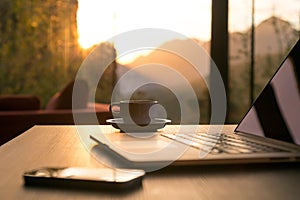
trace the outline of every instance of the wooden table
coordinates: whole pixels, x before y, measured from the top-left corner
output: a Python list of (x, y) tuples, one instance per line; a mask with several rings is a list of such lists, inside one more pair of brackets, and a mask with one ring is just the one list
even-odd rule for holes
[[(22, 175), (24, 171), (45, 166), (56, 166), (60, 167), (73, 166), (102, 167), (100, 163), (95, 160), (83, 146), (77, 134), (77, 130), (75, 126), (35, 126), (20, 136), (0, 147), (0, 200), (13, 199), (110, 199), (273, 199), (300, 199), (300, 163), (278, 164), (225, 165), (214, 166), (168, 167), (158, 171), (147, 174), (144, 178), (142, 187), (136, 190), (126, 193), (113, 193), (89, 191), (73, 191), (58, 189), (24, 187), (23, 182)], [(235, 127), (230, 125), (229, 129), (233, 129)]]

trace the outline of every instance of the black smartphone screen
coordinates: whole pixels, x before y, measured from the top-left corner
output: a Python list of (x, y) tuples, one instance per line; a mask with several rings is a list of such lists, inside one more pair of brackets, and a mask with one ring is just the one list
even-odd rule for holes
[(135, 169), (123, 169), (101, 168), (91, 168), (71, 167), (69, 168), (42, 168), (25, 172), (23, 176), (26, 187), (27, 186), (53, 187), (77, 189), (105, 190), (118, 189), (125, 189), (136, 188), (137, 186), (141, 186), (142, 180), (145, 173), (143, 170)]

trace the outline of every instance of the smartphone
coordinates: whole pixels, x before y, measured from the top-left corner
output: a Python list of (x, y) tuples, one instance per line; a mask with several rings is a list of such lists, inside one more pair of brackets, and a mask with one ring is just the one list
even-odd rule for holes
[(63, 189), (67, 188), (72, 189), (97, 190), (104, 190), (106, 191), (120, 189), (130, 189), (140, 187), (142, 184), (142, 179), (145, 175), (145, 171), (138, 169), (124, 169), (102, 168), (85, 168), (79, 167), (57, 168), (46, 167), (25, 172), (23, 175), (25, 186), (58, 187)]

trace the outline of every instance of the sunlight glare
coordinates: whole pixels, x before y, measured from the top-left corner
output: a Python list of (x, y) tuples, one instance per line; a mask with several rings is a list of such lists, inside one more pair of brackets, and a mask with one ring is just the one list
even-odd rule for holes
[[(119, 34), (137, 29), (146, 28), (157, 28), (170, 30), (178, 33), (190, 38), (196, 38), (202, 41), (209, 41), (211, 32), (211, 0), (187, 0), (183, 1), (159, 0), (146, 1), (134, 0), (127, 1), (121, 0), (78, 0), (77, 24), (79, 37), (78, 41), (82, 48), (89, 48), (97, 44), (110, 40), (115, 36)], [(256, 25), (267, 18), (275, 15), (291, 22), (295, 28), (299, 29), (299, 19), (292, 17), (299, 9), (299, 0), (265, 0), (263, 1), (255, 1), (256, 6), (255, 15), (255, 23)], [(235, 0), (229, 0), (230, 11), (229, 16), (229, 31), (232, 32), (238, 31), (242, 32), (247, 30), (250, 26), (251, 18), (251, 4), (250, 0), (245, 1)], [(176, 38), (155, 37), (150, 40), (156, 40), (157, 46)], [(122, 48), (123, 44), (118, 41), (112, 41), (118, 54), (118, 48)], [(134, 55), (138, 55), (136, 51)], [(129, 58), (130, 56), (123, 57)]]
[[(102, 0), (78, 0), (79, 5), (77, 15), (77, 23), (79, 38), (79, 44), (84, 48), (89, 48), (99, 43), (107, 41), (119, 34), (137, 29), (146, 28), (159, 28), (174, 31), (187, 37), (191, 37), (198, 38), (204, 41), (208, 41), (210, 38), (210, 26), (211, 16), (210, 12), (211, 6), (211, 0), (205, 0), (201, 1), (197, 0), (188, 0), (188, 2), (178, 1), (174, 1), (164, 0), (166, 1), (156, 0), (149, 1), (131, 0), (130, 2), (119, 0), (104, 1)], [(164, 42), (180, 38), (165, 38), (160, 36), (158, 37), (153, 37), (151, 41), (159, 46), (163, 44)], [(140, 54), (137, 51), (131, 55), (122, 56), (119, 61), (125, 64)], [(123, 46), (122, 42), (116, 41), (112, 41), (117, 51)]]
[[(98, 0), (79, 0), (79, 5), (77, 15), (77, 23), (79, 35), (79, 43), (84, 48), (88, 48), (95, 44), (108, 40), (118, 34), (136, 29), (145, 28), (159, 28), (171, 30), (187, 36), (188, 37), (196, 37), (206, 41), (210, 39), (210, 11), (211, 1), (209, 0), (202, 1), (194, 0), (189, 0), (188, 5), (186, 2), (166, 1), (155, 0), (149, 1), (131, 0), (129, 4), (127, 1), (117, 0), (106, 1)], [(161, 44), (166, 41), (160, 41), (159, 44)], [(186, 8), (182, 9), (184, 5)], [(200, 26), (195, 26), (196, 24)]]
[(98, 43), (105, 41), (111, 37), (114, 33), (114, 13), (110, 11), (113, 10), (113, 1), (105, 1), (105, 7), (103, 1), (91, 0), (82, 0), (78, 2), (77, 21), (78, 31), (79, 37), (78, 41), (83, 48), (89, 48)]

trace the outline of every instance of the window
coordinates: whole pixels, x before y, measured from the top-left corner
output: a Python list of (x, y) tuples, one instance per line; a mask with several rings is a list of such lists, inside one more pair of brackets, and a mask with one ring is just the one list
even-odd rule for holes
[[(105, 1), (80, 0), (76, 1), (48, 0), (42, 2), (34, 0), (30, 1), (17, 0), (13, 1), (5, 1), (0, 2), (0, 94), (32, 94), (41, 97), (44, 106), (53, 94), (66, 85), (68, 81), (74, 78), (79, 67), (94, 45), (107, 40), (114, 36), (134, 29), (147, 28), (154, 28), (169, 29), (189, 38), (195, 39), (206, 51), (210, 53), (211, 25), (212, 0), (162, 1), (125, 1), (119, 0)], [(258, 95), (289, 49), (299, 37), (299, 21), (300, 5), (299, 0), (266, 0), (262, 1), (255, 1), (254, 8), (255, 35), (254, 39), (254, 77), (253, 93), (254, 98)], [(229, 0), (229, 57), (223, 61), (229, 63), (229, 74), (228, 78), (229, 86), (228, 94), (229, 98), (229, 122), (238, 122), (251, 104), (250, 90), (251, 38), (252, 0)], [(134, 66), (141, 65), (148, 60), (156, 60), (158, 52), (143, 49), (123, 55), (118, 54), (122, 45), (115, 40), (110, 44), (101, 44), (101, 61), (117, 55), (116, 72), (119, 77)], [(115, 78), (110, 70), (104, 77), (99, 87), (100, 91), (96, 97), (98, 102), (109, 102)], [(197, 91), (201, 109), (201, 122), (205, 123), (209, 122), (209, 101), (206, 90)], [(182, 38), (170, 38), (157, 37), (157, 46), (170, 45), (180, 45)], [(174, 62), (175, 58), (170, 58), (162, 63), (176, 67), (191, 77), (195, 74), (186, 70), (183, 62)], [(137, 97), (149, 97), (144, 92), (136, 92)], [(163, 58), (169, 57), (165, 52), (160, 52)], [(197, 88), (201, 84), (192, 82), (193, 87)], [(209, 77), (209, 68), (207, 70), (205, 79)], [(216, 6), (222, 6), (219, 1)], [(217, 37), (223, 36), (221, 32)], [(126, 87), (131, 87), (127, 82)], [(144, 76), (152, 75), (149, 73)]]
[[(252, 103), (250, 99), (255, 99), (279, 66), (289, 49), (295, 44), (299, 37), (299, 26), (300, 0), (288, 0), (284, 1), (272, 0), (257, 1), (247, 0), (243, 1), (237, 0), (229, 0), (229, 33), (229, 84), (230, 90), (229, 94), (230, 104), (229, 121), (237, 124)], [(251, 36), (252, 14), (252, 6), (254, 6), (254, 50), (253, 84), (251, 87)], [(253, 87), (253, 92), (250, 91)]]

